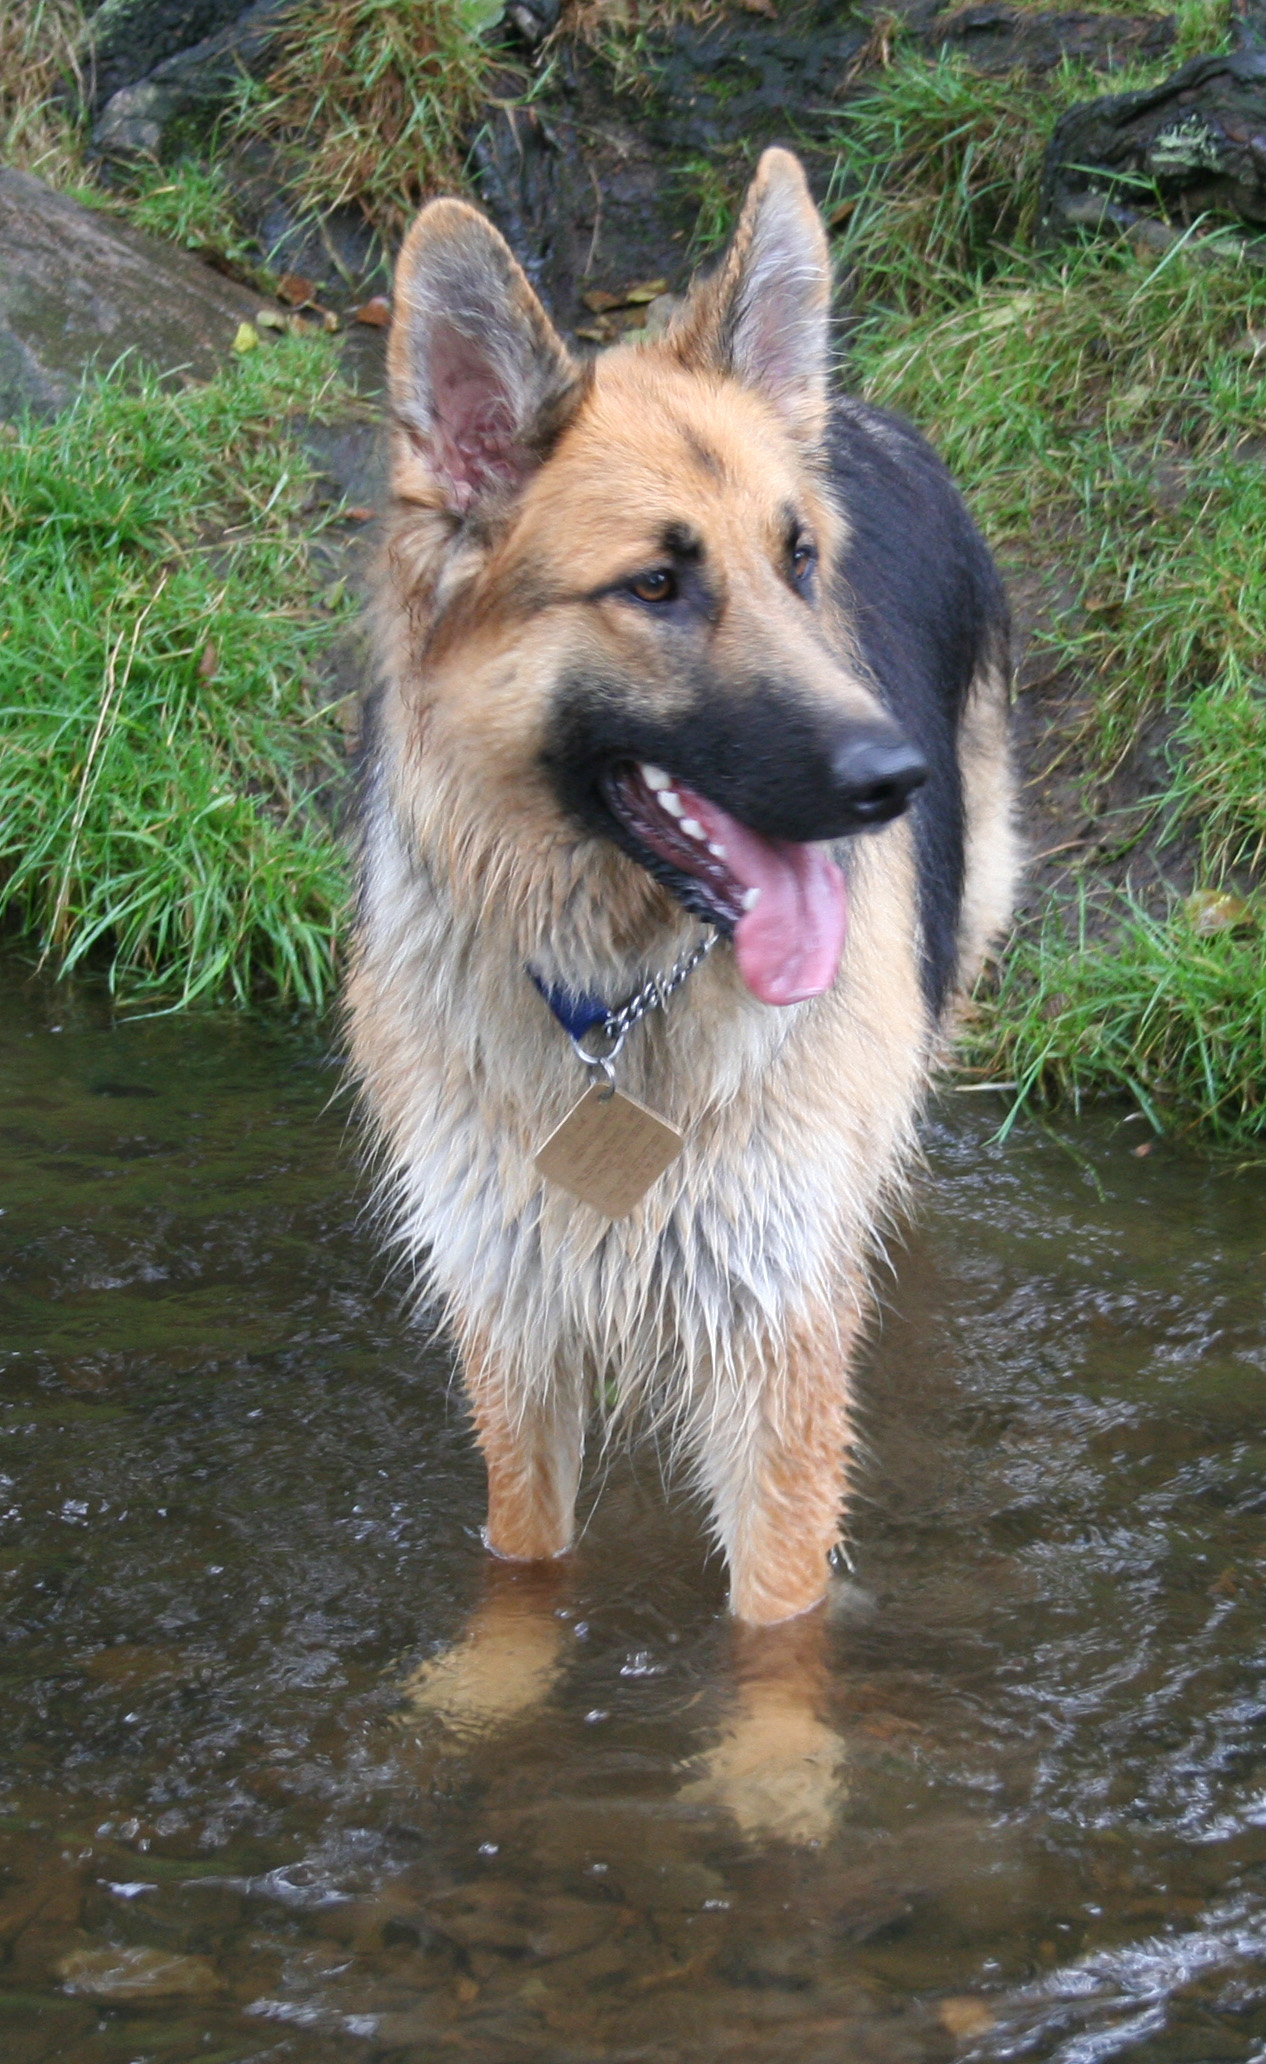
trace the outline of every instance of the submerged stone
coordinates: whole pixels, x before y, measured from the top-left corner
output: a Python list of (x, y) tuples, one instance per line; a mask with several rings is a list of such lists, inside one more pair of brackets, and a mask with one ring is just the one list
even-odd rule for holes
[(220, 1981), (210, 1960), (202, 1956), (175, 1955), (147, 1947), (129, 1946), (75, 1949), (63, 1958), (57, 1966), (57, 1975), (70, 1992), (99, 2000), (135, 2000), (164, 1997), (205, 1997), (220, 1990)]

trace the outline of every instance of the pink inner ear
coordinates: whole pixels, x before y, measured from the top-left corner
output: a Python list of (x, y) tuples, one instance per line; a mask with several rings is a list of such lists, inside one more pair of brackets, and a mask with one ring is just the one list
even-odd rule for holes
[(474, 340), (451, 327), (438, 325), (432, 341), (430, 364), (434, 433), (431, 462), (449, 491), (452, 508), (463, 513), (487, 488), (514, 483), (520, 477), (522, 456), (511, 401), (501, 377)]

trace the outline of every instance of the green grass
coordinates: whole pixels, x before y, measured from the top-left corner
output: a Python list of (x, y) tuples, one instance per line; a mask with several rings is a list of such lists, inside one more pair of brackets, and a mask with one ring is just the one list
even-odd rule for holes
[(991, 273), (1010, 246), (1032, 233), (1043, 152), (1056, 119), (1066, 107), (1098, 90), (1097, 82), (1082, 69), (1064, 66), (1049, 83), (1036, 84), (1020, 73), (991, 78), (952, 55), (933, 63), (901, 47), (871, 87), (851, 98), (839, 131), (839, 153), (826, 199), (828, 217), (852, 206), (836, 251), (859, 311), (878, 306), (914, 312), (958, 304), (969, 289)]
[(1053, 261), (1020, 262), (933, 323), (904, 312), (865, 324), (854, 348), (869, 393), (926, 424), (997, 545), (1012, 552), (1060, 557), (1077, 575), (1076, 602), (1043, 633), (1053, 659), (1078, 666), (1095, 685), (1090, 776), (1109, 772), (1146, 718), (1223, 678), (1241, 681), (1258, 668), (1266, 637), (1266, 477), (1251, 444), (1260, 423), (1262, 386), (1249, 333), (1266, 321), (1266, 273), (1244, 263), (1192, 264), (1181, 252), (1159, 261), (1118, 245), (1090, 247)]
[(282, 148), (291, 198), (315, 217), (343, 203), (354, 203), (386, 234), (400, 234), (426, 195), (461, 183), (468, 131), (482, 105), (497, 54), (487, 38), (502, 13), (502, 0), (301, 0), (283, 37), (280, 57), (265, 81), (245, 81), (235, 123), (247, 137), (269, 136)]
[(104, 962), (115, 990), (168, 1003), (274, 995), (318, 1008), (330, 995), (345, 873), (327, 812), (344, 779), (338, 712), (320, 707), (312, 671), (338, 617), (318, 608), (322, 570), (313, 557), (308, 468), (286, 427), (290, 411), (321, 417), (340, 404), (333, 354), (323, 339), (286, 339), (231, 366), (207, 385), (178, 388), (118, 371), (90, 384), (76, 405), (52, 423), (28, 423), (0, 441), (0, 575), (7, 601), (0, 637), (0, 910), (19, 921), (57, 970)]
[(243, 227), (232, 187), (221, 165), (213, 157), (205, 159), (186, 154), (163, 166), (140, 163), (117, 169), (110, 188), (93, 196), (98, 205), (122, 209), (132, 225), (154, 236), (177, 245), (227, 269), (237, 277), (255, 278), (261, 290), (269, 283), (261, 251)]
[[(1095, 84), (1065, 71), (1048, 88), (974, 77), (957, 61), (898, 60), (863, 100), (834, 188), (857, 196), (840, 244), (857, 283), (850, 372), (874, 399), (904, 411), (933, 435), (995, 546), (1014, 563), (1061, 566), (1070, 598), (1037, 631), (1048, 667), (1083, 685), (1084, 714), (1066, 745), (1080, 771), (1082, 808), (1093, 820), (1143, 734), (1160, 739), (1167, 772), (1123, 822), (1111, 860), (1144, 834), (1158, 842), (1162, 882), (1143, 892), (1109, 884), (1098, 853), (1069, 858), (1063, 882), (1030, 910), (968, 1029), (967, 1058), (980, 1077), (1017, 1083), (1020, 1103), (1125, 1093), (1159, 1126), (1193, 1128), (1240, 1148), (1266, 1133), (1266, 982), (1260, 873), (1266, 842), (1266, 475), (1261, 459), (1266, 273), (1209, 223), (1159, 258), (1118, 241), (1034, 249), (1032, 231), (1041, 154), (1057, 113)], [(1195, 900), (1185, 873), (1196, 854)]]
[(1007, 1129), (1028, 1103), (1082, 1103), (1106, 1093), (1129, 1097), (1157, 1131), (1201, 1132), (1210, 1140), (1240, 1150), (1259, 1141), (1266, 1128), (1266, 978), (1260, 911), (1242, 905), (1239, 919), (1207, 934), (1193, 917), (1192, 901), (1175, 899), (1164, 915), (1151, 915), (1127, 896), (1095, 896), (1083, 883), (1080, 894), (1052, 900), (1020, 934), (967, 1039), (979, 1078), (1002, 1081), (1016, 1093)]

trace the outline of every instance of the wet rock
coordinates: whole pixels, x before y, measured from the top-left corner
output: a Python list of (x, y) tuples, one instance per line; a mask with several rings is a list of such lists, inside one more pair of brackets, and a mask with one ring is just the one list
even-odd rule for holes
[(56, 1974), (71, 1993), (105, 2001), (143, 2000), (170, 1997), (207, 1997), (221, 1990), (219, 1978), (209, 1958), (169, 1954), (155, 1949), (134, 1946), (121, 1948), (77, 1949), (62, 1958), (56, 1967)]
[(1233, 49), (1238, 51), (1266, 50), (1266, 0), (1231, 0), (1230, 21)]
[(224, 362), (239, 324), (254, 317), (260, 299), (235, 286), (191, 256), (168, 247), (95, 210), (86, 209), (22, 173), (0, 169), (0, 419), (25, 406), (51, 413), (72, 399), (89, 364), (107, 366), (129, 351), (160, 371), (181, 368), (207, 378)]
[(385, 426), (367, 410), (364, 417), (321, 423), (300, 419), (294, 424), (318, 472), (318, 491), (323, 502), (345, 501), (357, 507), (378, 508), (385, 502), (388, 482), (388, 438)]
[(554, 125), (535, 108), (494, 108), (475, 142), (473, 154), (482, 201), (534, 285), (556, 317), (566, 320), (584, 262), (583, 209), (575, 186), (580, 162), (576, 153), (566, 149)]
[(288, 195), (285, 165), (281, 156), (263, 139), (253, 138), (225, 153), (218, 162), (232, 192), (238, 218), (275, 272), (304, 276), (311, 284), (317, 299), (324, 304), (352, 308), (373, 293), (389, 291), (391, 274), (390, 252), (359, 208), (350, 205), (331, 208), (318, 218), (294, 205)]
[(701, 22), (685, 18), (674, 24), (657, 56), (656, 97), (663, 110), (662, 140), (680, 156), (743, 140), (772, 140), (775, 133), (786, 139), (789, 110), (828, 113), (869, 38), (871, 28), (857, 17), (827, 2), (792, 20), (766, 19), (747, 13), (706, 16)]
[[(1266, 224), (1266, 50), (1242, 50), (1234, 54), (1194, 59), (1157, 87), (1142, 92), (1106, 97), (1072, 108), (1056, 125), (1044, 164), (1041, 211), (1048, 234), (1070, 227), (1102, 226), (1117, 230), (1148, 224), (1148, 206), (1138, 196), (1151, 187), (1165, 212), (1185, 224), (1206, 211), (1236, 216), (1253, 225)], [(1152, 221), (1163, 235), (1169, 225)]]
[(160, 61), (150, 72), (121, 86), (106, 99), (92, 130), (92, 147), (100, 156), (114, 158), (161, 157), (177, 125), (207, 120), (228, 100), (242, 74), (262, 71), (273, 52), (282, 15), (293, 0), (257, 0), (216, 32)]
[(141, 80), (163, 62), (231, 26), (253, 4), (253, 0), (103, 0), (90, 14), (85, 40), (90, 101), (98, 109), (118, 91)]
[(557, 26), (561, 13), (561, 0), (510, 0), (505, 12), (505, 18), (514, 28), (529, 49), (537, 49)]
[(1004, 5), (976, 5), (937, 18), (926, 33), (926, 42), (936, 48), (959, 52), (981, 71), (1006, 72), (1019, 68), (1040, 74), (1054, 69), (1066, 60), (1091, 65), (1100, 70), (1163, 57), (1173, 44), (1176, 26), (1171, 16), (1141, 18), (1082, 12), (1035, 12)]

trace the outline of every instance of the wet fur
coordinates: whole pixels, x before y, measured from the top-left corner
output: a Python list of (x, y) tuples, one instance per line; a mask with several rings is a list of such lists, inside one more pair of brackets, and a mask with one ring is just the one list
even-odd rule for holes
[[(939, 462), (907, 426), (826, 392), (827, 273), (822, 232), (793, 159), (766, 154), (727, 260), (660, 342), (618, 347), (585, 369), (571, 363), (505, 246), (471, 209), (444, 201), (423, 212), (401, 257), (392, 340), (393, 494), (374, 613), (380, 679), (368, 718), (350, 1026), (394, 1236), (453, 1331), (490, 1482), (489, 1544), (503, 1555), (545, 1559), (568, 1547), (587, 1416), (594, 1404), (663, 1421), (707, 1499), (740, 1618), (768, 1623), (807, 1609), (823, 1594), (849, 1450), (848, 1372), (877, 1243), (912, 1163), (918, 1108), (962, 994), (1008, 914), (1015, 860), (1006, 740), (1007, 626), (997, 576)], [(535, 1175), (533, 1155), (584, 1087), (572, 1048), (524, 971), (617, 1001), (698, 938), (698, 924), (642, 866), (563, 806), (549, 768), (559, 738), (607, 695), (626, 726), (689, 726), (720, 701), (759, 726), (763, 683), (777, 672), (835, 709), (888, 709), (927, 753), (932, 777), (908, 814), (840, 845), (852, 916), (840, 976), (825, 996), (780, 1010), (755, 1000), (723, 944), (671, 1004), (636, 1028), (620, 1062), (620, 1085), (684, 1129), (686, 1149), (630, 1216), (613, 1224)], [(703, 686), (673, 669), (634, 613), (603, 594), (674, 519), (702, 536), (715, 583)], [(819, 539), (822, 581), (811, 612), (786, 590), (777, 529), (792, 502)]]

